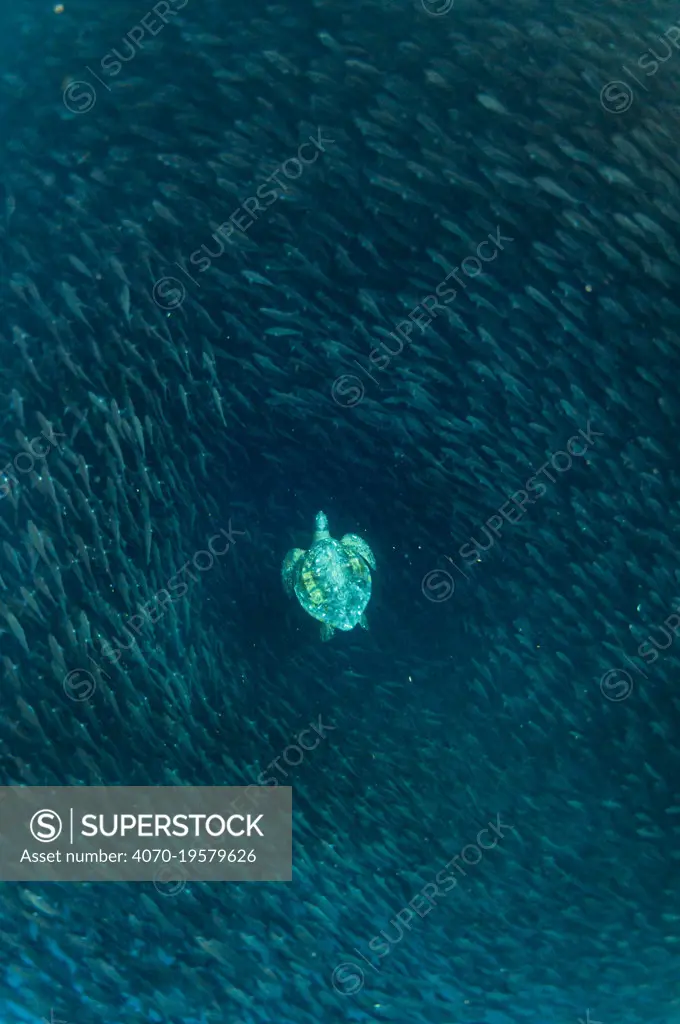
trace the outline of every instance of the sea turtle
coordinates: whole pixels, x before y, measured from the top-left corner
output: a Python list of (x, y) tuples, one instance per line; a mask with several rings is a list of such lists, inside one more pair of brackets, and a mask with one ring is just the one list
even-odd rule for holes
[(322, 623), (321, 637), (324, 641), (330, 639), (335, 629), (346, 631), (353, 629), (357, 624), (368, 629), (364, 612), (371, 595), (371, 577), (369, 566), (375, 570), (376, 564), (372, 551), (364, 539), (354, 534), (347, 534), (339, 541), (330, 537), (327, 516), (322, 512), (317, 512), (313, 542), (309, 550), (293, 549), (286, 554), (282, 567), (283, 586), (290, 597), (295, 594), (304, 610)]

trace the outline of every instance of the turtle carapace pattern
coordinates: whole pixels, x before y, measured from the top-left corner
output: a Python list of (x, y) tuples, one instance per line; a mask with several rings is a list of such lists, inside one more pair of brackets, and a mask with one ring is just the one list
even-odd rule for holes
[(304, 610), (322, 623), (321, 634), (323, 640), (329, 640), (335, 629), (346, 631), (353, 629), (358, 624), (367, 629), (364, 611), (370, 599), (372, 585), (370, 568), (375, 569), (376, 565), (372, 551), (364, 539), (354, 534), (347, 534), (339, 541), (330, 537), (327, 516), (322, 512), (317, 512), (313, 542), (309, 550), (293, 549), (287, 553), (282, 566), (282, 576), (284, 587), (290, 596), (295, 595)]

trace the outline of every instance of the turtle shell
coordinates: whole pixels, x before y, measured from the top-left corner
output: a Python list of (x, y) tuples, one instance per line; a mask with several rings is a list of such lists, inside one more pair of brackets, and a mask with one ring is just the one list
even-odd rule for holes
[(302, 607), (314, 618), (336, 629), (348, 631), (357, 625), (369, 601), (371, 594), (371, 577), (369, 568), (364, 559), (349, 551), (338, 541), (330, 538), (316, 541), (300, 560), (297, 570), (295, 592)]

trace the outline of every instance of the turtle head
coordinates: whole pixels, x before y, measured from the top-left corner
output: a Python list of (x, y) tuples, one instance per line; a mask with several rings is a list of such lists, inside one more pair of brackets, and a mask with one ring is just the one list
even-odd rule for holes
[(315, 527), (314, 542), (321, 540), (329, 539), (330, 535), (328, 527), (328, 521), (324, 512), (321, 511), (316, 514), (315, 521)]

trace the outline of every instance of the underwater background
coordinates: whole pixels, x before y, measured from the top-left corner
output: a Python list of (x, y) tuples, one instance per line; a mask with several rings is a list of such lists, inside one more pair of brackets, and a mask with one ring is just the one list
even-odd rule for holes
[[(253, 3), (177, 0), (159, 4), (19, 1), (0, 12), (0, 412), (0, 782), (4, 785), (292, 785), (294, 813), (293, 881), (285, 884), (1, 884), (0, 1015), (1, 1021), (308, 1024), (312, 1022), (672, 1024), (679, 1019), (680, 895), (679, 592), (680, 166), (678, 162), (680, 7), (677, 3), (415, 0)], [(317, 623), (281, 587), (281, 563), (289, 548), (309, 549), (317, 511), (327, 513), (332, 537), (359, 533), (376, 557), (368, 626), (321, 641)], [(229, 549), (200, 570), (194, 559), (221, 530)], [(133, 633), (129, 622), (162, 591), (173, 595)]]

